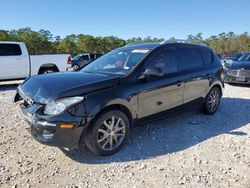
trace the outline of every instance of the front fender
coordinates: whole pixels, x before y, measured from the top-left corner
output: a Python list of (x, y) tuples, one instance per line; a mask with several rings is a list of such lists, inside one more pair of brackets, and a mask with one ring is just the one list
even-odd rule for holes
[[(117, 99), (109, 100), (107, 100), (103, 101), (103, 102), (96, 105), (88, 112), (88, 116), (91, 120), (96, 117), (97, 114), (103, 110), (113, 106), (118, 106), (118, 105), (123, 107), (127, 109), (127, 111), (129, 111), (132, 118), (136, 120), (137, 114), (137, 103), (133, 104), (130, 103), (131, 101), (130, 102), (120, 98)], [(135, 105), (136, 105), (136, 106), (132, 106)]]

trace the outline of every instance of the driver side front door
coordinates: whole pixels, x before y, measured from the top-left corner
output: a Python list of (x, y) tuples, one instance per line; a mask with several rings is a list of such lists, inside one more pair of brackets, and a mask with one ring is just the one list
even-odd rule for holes
[(182, 80), (182, 76), (179, 73), (178, 63), (177, 58), (177, 54), (175, 49), (164, 49), (155, 55), (145, 66), (142, 72), (151, 67), (157, 67), (161, 69), (164, 75), (159, 77), (149, 77), (144, 79), (139, 81), (141, 82), (138, 84), (139, 96), (139, 118), (143, 118), (175, 107), (183, 104), (184, 84)]

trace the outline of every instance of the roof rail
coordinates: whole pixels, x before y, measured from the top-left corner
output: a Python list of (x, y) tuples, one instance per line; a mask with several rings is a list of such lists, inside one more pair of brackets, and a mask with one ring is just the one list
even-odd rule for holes
[(208, 46), (206, 44), (198, 40), (195, 40), (191, 39), (193, 40), (187, 39), (188, 40), (182, 39), (169, 39), (171, 40), (166, 40), (160, 43), (161, 44), (176, 43), (181, 43), (190, 44), (194, 44), (204, 46)]
[(133, 45), (140, 44), (144, 42), (131, 42), (133, 43), (129, 43), (124, 46), (127, 47)]
[(141, 41), (143, 42), (134, 42), (126, 44), (124, 47), (128, 47), (133, 45), (142, 44), (160, 44), (160, 42), (145, 42)]

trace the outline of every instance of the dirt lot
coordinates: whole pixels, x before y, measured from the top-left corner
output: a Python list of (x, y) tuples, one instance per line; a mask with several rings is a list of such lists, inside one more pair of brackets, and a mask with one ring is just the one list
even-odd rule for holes
[(205, 116), (197, 110), (187, 112), (149, 124), (135, 128), (131, 134), (129, 143), (116, 155), (109, 157), (97, 157), (84, 149), (69, 151), (62, 151), (56, 148), (44, 146), (33, 140), (26, 129), (28, 125), (22, 118), (17, 106), (11, 102), (15, 90), (17, 85), (9, 85), (9, 83), (0, 83), (0, 187), (122, 187), (231, 187), (250, 188), (250, 87), (226, 85), (225, 92), (218, 112), (213, 116)]

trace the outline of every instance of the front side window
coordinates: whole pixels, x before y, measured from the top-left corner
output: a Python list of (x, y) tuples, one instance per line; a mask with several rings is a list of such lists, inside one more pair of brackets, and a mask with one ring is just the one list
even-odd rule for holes
[(164, 50), (155, 56), (148, 65), (147, 68), (154, 68), (152, 67), (160, 68), (161, 70), (164, 74), (171, 73), (178, 71), (178, 67), (177, 63), (176, 52), (172, 50)]
[(201, 56), (197, 49), (193, 48), (179, 48), (178, 51), (180, 59), (181, 66), (183, 70), (186, 70), (202, 66), (203, 65), (203, 61)]
[(0, 44), (0, 56), (18, 56), (22, 54), (20, 46), (17, 44)]
[(135, 67), (141, 59), (145, 57), (146, 55), (150, 50), (148, 49), (136, 49), (124, 48), (120, 48), (112, 51), (100, 57), (86, 66), (80, 71), (85, 72), (92, 72), (97, 73), (110, 74), (125, 75)]

